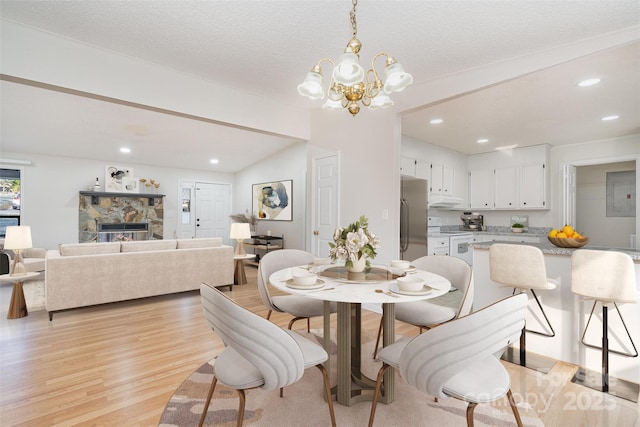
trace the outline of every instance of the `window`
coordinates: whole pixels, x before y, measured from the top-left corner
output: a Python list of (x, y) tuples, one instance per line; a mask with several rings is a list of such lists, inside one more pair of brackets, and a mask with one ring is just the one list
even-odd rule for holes
[(17, 169), (0, 169), (0, 238), (5, 237), (6, 227), (13, 225), (20, 225), (21, 203), (22, 199), (21, 194), (21, 170)]

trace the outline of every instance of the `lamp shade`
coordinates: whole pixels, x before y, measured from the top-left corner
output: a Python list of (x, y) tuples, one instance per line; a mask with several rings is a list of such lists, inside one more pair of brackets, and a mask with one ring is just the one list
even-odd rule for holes
[(311, 71), (307, 73), (304, 81), (298, 87), (298, 91), (300, 95), (305, 96), (309, 98), (314, 100), (323, 98), (324, 94), (322, 86), (322, 75), (317, 72)]
[(381, 90), (371, 101), (371, 103), (369, 106), (370, 109), (386, 108), (394, 105), (394, 103), (391, 99), (387, 94), (387, 93)]
[(32, 248), (32, 244), (31, 231), (30, 226), (9, 226), (6, 228), (6, 232), (4, 244), (4, 249), (19, 250), (25, 249)]
[(389, 93), (402, 91), (409, 85), (414, 81), (411, 74), (405, 72), (403, 66), (397, 62), (393, 62), (386, 67), (385, 72), (386, 77), (384, 87), (385, 92)]
[(328, 99), (322, 107), (323, 109), (330, 110), (343, 110), (344, 108), (341, 101), (339, 101), (331, 99)]
[(230, 231), (230, 238), (237, 240), (242, 240), (251, 238), (251, 232), (249, 223), (232, 223)]
[(333, 77), (336, 82), (345, 85), (350, 86), (356, 83), (363, 81), (365, 76), (365, 72), (358, 62), (358, 56), (352, 52), (346, 52), (341, 55), (338, 63), (333, 72)]

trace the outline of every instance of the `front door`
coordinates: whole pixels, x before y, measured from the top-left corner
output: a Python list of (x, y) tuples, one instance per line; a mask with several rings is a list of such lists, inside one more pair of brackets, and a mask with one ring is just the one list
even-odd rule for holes
[(196, 182), (195, 188), (195, 210), (196, 214), (195, 233), (196, 238), (209, 237), (222, 237), (227, 244), (229, 240), (229, 216), (231, 213), (231, 189), (229, 184), (217, 184)]

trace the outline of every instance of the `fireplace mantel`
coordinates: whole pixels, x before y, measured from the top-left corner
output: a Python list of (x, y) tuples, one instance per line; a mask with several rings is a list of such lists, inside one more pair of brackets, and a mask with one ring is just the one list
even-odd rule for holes
[(153, 198), (164, 197), (166, 196), (164, 194), (142, 193), (129, 193), (113, 192), (91, 191), (80, 191), (78, 194), (91, 197), (91, 204), (95, 205), (99, 204), (98, 197), (124, 197), (149, 198), (149, 205), (153, 207), (154, 203)]

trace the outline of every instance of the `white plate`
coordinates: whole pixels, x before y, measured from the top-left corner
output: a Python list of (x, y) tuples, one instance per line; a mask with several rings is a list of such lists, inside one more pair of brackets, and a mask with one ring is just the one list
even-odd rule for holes
[(324, 286), (325, 284), (324, 280), (318, 279), (315, 284), (311, 285), (296, 285), (293, 281), (293, 279), (290, 279), (286, 281), (286, 286), (293, 289), (302, 290), (307, 290), (318, 289)]
[(421, 296), (430, 294), (432, 292), (433, 288), (425, 284), (422, 290), (418, 291), (401, 291), (398, 286), (398, 284), (394, 282), (394, 283), (390, 284), (389, 289), (391, 292), (404, 295), (417, 296)]

